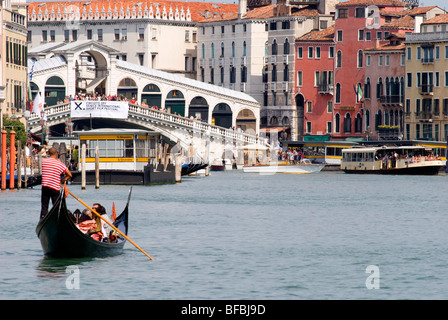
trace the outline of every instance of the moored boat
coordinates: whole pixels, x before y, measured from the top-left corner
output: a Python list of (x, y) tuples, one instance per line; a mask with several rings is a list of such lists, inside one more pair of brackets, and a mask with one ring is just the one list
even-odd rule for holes
[(433, 155), (432, 150), (423, 146), (382, 146), (380, 147), (356, 147), (342, 150), (342, 155), (341, 170), (347, 173), (387, 174), (425, 175), (435, 175), (442, 171), (446, 164), (442, 159)]
[[(102, 257), (116, 255), (122, 253), (126, 239), (119, 235), (117, 237), (117, 242), (111, 243), (98, 241), (79, 230), (73, 221), (71, 215), (68, 211), (63, 191), (61, 191), (60, 196), (49, 212), (44, 218), (40, 220), (36, 228), (36, 233), (40, 241), (45, 256), (52, 257), (78, 258), (79, 257)], [(126, 235), (128, 230), (128, 218), (129, 202), (131, 194), (130, 190), (126, 206), (123, 211), (115, 220), (113, 225)]]
[(312, 164), (309, 159), (303, 159), (300, 163), (296, 164), (288, 164), (284, 162), (272, 161), (266, 164), (260, 164), (243, 166), (243, 171), (249, 173), (263, 173), (267, 174), (280, 173), (293, 173), (298, 174), (311, 173), (315, 173), (319, 172), (324, 168), (325, 164)]

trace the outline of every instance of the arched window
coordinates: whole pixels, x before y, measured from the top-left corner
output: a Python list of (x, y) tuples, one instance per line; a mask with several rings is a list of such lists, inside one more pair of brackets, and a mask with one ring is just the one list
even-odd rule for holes
[(214, 52), (214, 43), (212, 43), (211, 46), (211, 58), (214, 58), (215, 57)]
[(247, 51), (247, 45), (245, 40), (243, 43), (243, 56), (246, 56), (247, 54), (246, 49)]
[(341, 115), (337, 114), (335, 116), (335, 131), (336, 133), (340, 133), (340, 116)]
[(285, 55), (288, 55), (290, 52), (290, 48), (288, 39), (286, 38), (284, 43), (283, 50)]
[(272, 46), (272, 55), (277, 55), (278, 51), (278, 48), (276, 39), (274, 39)]
[(347, 113), (344, 118), (344, 133), (351, 133), (351, 117), (349, 113)]
[(377, 90), (376, 95), (377, 99), (381, 99), (380, 98), (383, 94), (383, 84), (381, 76), (378, 80), (377, 86)]
[(364, 98), (368, 99), (371, 98), (370, 91), (371, 90), (370, 87), (370, 79), (371, 78), (367, 77), (366, 80), (364, 87)]
[(342, 66), (342, 52), (339, 50), (337, 53), (336, 67), (339, 68), (343, 67)]
[(233, 40), (232, 45), (232, 57), (235, 57), (235, 43)]
[(224, 51), (225, 53), (224, 48), (224, 44), (222, 41), (221, 46), (221, 57), (224, 57)]
[(336, 90), (335, 103), (340, 103), (341, 101), (341, 87), (340, 83), (337, 83), (336, 86)]
[(360, 50), (358, 52), (358, 68), (362, 68), (363, 66), (363, 52), (364, 51)]
[(203, 42), (202, 47), (202, 58), (205, 58), (205, 45)]
[(268, 50), (269, 46), (269, 44), (267, 40), (265, 43), (265, 55), (266, 57), (269, 56)]
[(366, 129), (370, 127), (370, 110), (367, 109), (366, 111), (365, 118), (365, 127)]
[(355, 120), (355, 133), (361, 133), (362, 131), (362, 119), (361, 114), (358, 113)]

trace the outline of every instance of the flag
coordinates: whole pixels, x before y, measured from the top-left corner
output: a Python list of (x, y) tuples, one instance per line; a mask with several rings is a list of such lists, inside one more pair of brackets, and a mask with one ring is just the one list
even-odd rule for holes
[(113, 201), (112, 212), (112, 218), (111, 216), (112, 221), (115, 221), (116, 219), (116, 211), (114, 202)]
[(43, 106), (43, 102), (41, 97), (40, 92), (38, 92), (32, 104), (32, 113), (36, 113), (36, 114), (40, 115), (41, 111), (45, 110), (44, 109)]
[(354, 86), (354, 90), (356, 95), (356, 100), (358, 104), (360, 104), (363, 97), (363, 93), (362, 90), (361, 85), (359, 82), (357, 86), (358, 87)]

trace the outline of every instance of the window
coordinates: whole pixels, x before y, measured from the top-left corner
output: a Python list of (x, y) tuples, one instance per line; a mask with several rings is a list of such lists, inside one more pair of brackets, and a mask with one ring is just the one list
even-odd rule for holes
[(314, 48), (311, 46), (309, 47), (308, 48), (308, 59), (312, 59), (313, 57), (313, 52)]
[(303, 75), (302, 71), (298, 71), (297, 74), (297, 86), (300, 87), (303, 85)]
[(336, 89), (335, 103), (341, 103), (341, 85), (338, 83), (337, 82)]
[(230, 83), (235, 83), (236, 81), (236, 68), (232, 66), (231, 68), (230, 66)]
[(348, 9), (338, 9), (338, 18), (340, 19), (344, 19), (348, 18)]
[(337, 53), (337, 57), (336, 66), (337, 68), (341, 68), (342, 66), (342, 52), (339, 50)]
[(144, 28), (139, 28), (138, 31), (138, 40), (144, 40)]
[(377, 40), (382, 40), (382, 32), (377, 32), (377, 38), (376, 36)]
[(334, 58), (334, 47), (332, 46), (330, 47), (329, 48), (329, 58)]
[(338, 30), (337, 33), (337, 41), (339, 42), (343, 41), (343, 32), (342, 30)]
[(403, 54), (401, 55), (400, 56), (400, 65), (403, 66), (405, 65), (405, 55)]
[(45, 42), (47, 41), (47, 31), (46, 30), (42, 30), (42, 41)]
[(363, 66), (363, 52), (364, 51), (360, 50), (358, 52), (358, 68), (362, 68)]
[(297, 47), (297, 57), (298, 59), (302, 59), (303, 57), (303, 47)]
[(93, 34), (92, 29), (88, 29), (87, 32), (87, 38), (88, 40), (92, 40)]
[(277, 55), (278, 53), (278, 48), (276, 39), (273, 40), (272, 49), (272, 55)]
[(363, 41), (364, 39), (364, 30), (358, 30), (358, 41)]
[(120, 30), (118, 29), (114, 29), (114, 40), (119, 40), (120, 38)]
[(284, 54), (287, 55), (290, 53), (289, 43), (288, 39), (285, 39), (284, 45), (283, 48)]
[(55, 30), (50, 30), (50, 41), (53, 42), (55, 41)]
[(371, 32), (369, 31), (367, 31), (365, 35), (366, 41), (371, 41)]
[(371, 64), (371, 57), (372, 56), (368, 55), (366, 57), (366, 66), (370, 66)]
[(64, 41), (67, 41), (65, 42), (69, 41), (70, 34), (70, 30), (64, 30)]
[(277, 82), (277, 69), (275, 64), (272, 68), (272, 82)]
[(383, 56), (381, 55), (379, 55), (378, 62), (378, 66), (383, 66)]
[(315, 74), (314, 86), (317, 87), (315, 86), (319, 86), (320, 82), (320, 72), (318, 71), (316, 71)]
[(439, 60), (440, 58), (440, 46), (436, 46), (435, 49), (435, 59)]
[(185, 30), (184, 41), (186, 42), (190, 42), (190, 32), (189, 30)]
[(72, 30), (72, 41), (77, 41), (78, 35), (78, 30)]
[(124, 28), (122, 30), (122, 40), (127, 40), (127, 30), (128, 29)]
[(307, 133), (311, 133), (312, 131), (312, 123), (309, 121), (307, 121), (306, 124), (306, 131)]
[(407, 88), (411, 88), (412, 86), (412, 73), (408, 73), (406, 74), (407, 82)]
[(225, 26), (221, 26), (221, 34), (224, 34), (225, 32)]
[(307, 110), (306, 108), (307, 111), (305, 112), (310, 113), (312, 112), (312, 101), (307, 101)]
[(448, 59), (448, 45), (446, 45), (445, 48), (445, 59)]
[(340, 133), (340, 116), (341, 115), (337, 114), (335, 116), (335, 133)]
[(365, 18), (365, 9), (364, 7), (362, 8), (356, 8), (355, 11), (355, 17), (358, 18)]
[[(330, 100), (328, 101), (327, 102), (327, 113), (332, 113), (333, 106), (333, 102)], [(328, 131), (329, 132), (332, 130)]]
[(417, 60), (421, 60), (421, 47), (417, 47)]
[(138, 56), (140, 65), (143, 66), (144, 64), (144, 53), (139, 53)]
[(97, 32), (98, 41), (102, 41), (103, 39), (103, 31), (102, 29), (98, 29)]
[(390, 56), (388, 55), (386, 55), (385, 60), (385, 65), (388, 66), (390, 65)]
[(448, 71), (445, 71), (444, 74), (445, 75), (444, 78), (444, 86), (447, 87), (448, 87)]
[(316, 59), (320, 59), (321, 55), (321, 49), (320, 47), (316, 47), (315, 52), (315, 57)]
[(412, 59), (412, 49), (413, 48), (409, 47), (407, 49), (407, 59), (408, 61)]

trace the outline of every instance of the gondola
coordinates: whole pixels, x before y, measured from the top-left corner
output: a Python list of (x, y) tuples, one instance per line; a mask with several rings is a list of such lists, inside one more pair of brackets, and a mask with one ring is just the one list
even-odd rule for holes
[[(40, 220), (36, 228), (37, 235), (40, 240), (45, 256), (59, 258), (101, 257), (117, 255), (122, 253), (124, 245), (126, 241), (121, 235), (118, 235), (118, 241), (114, 243), (100, 242), (81, 232), (74, 223), (71, 217), (71, 213), (68, 212), (63, 190), (62, 189), (58, 199), (49, 212), (44, 218)], [(116, 219), (113, 224), (124, 234), (127, 235), (128, 227), (128, 216), (129, 204), (132, 188), (129, 192), (127, 203), (122, 213)]]

